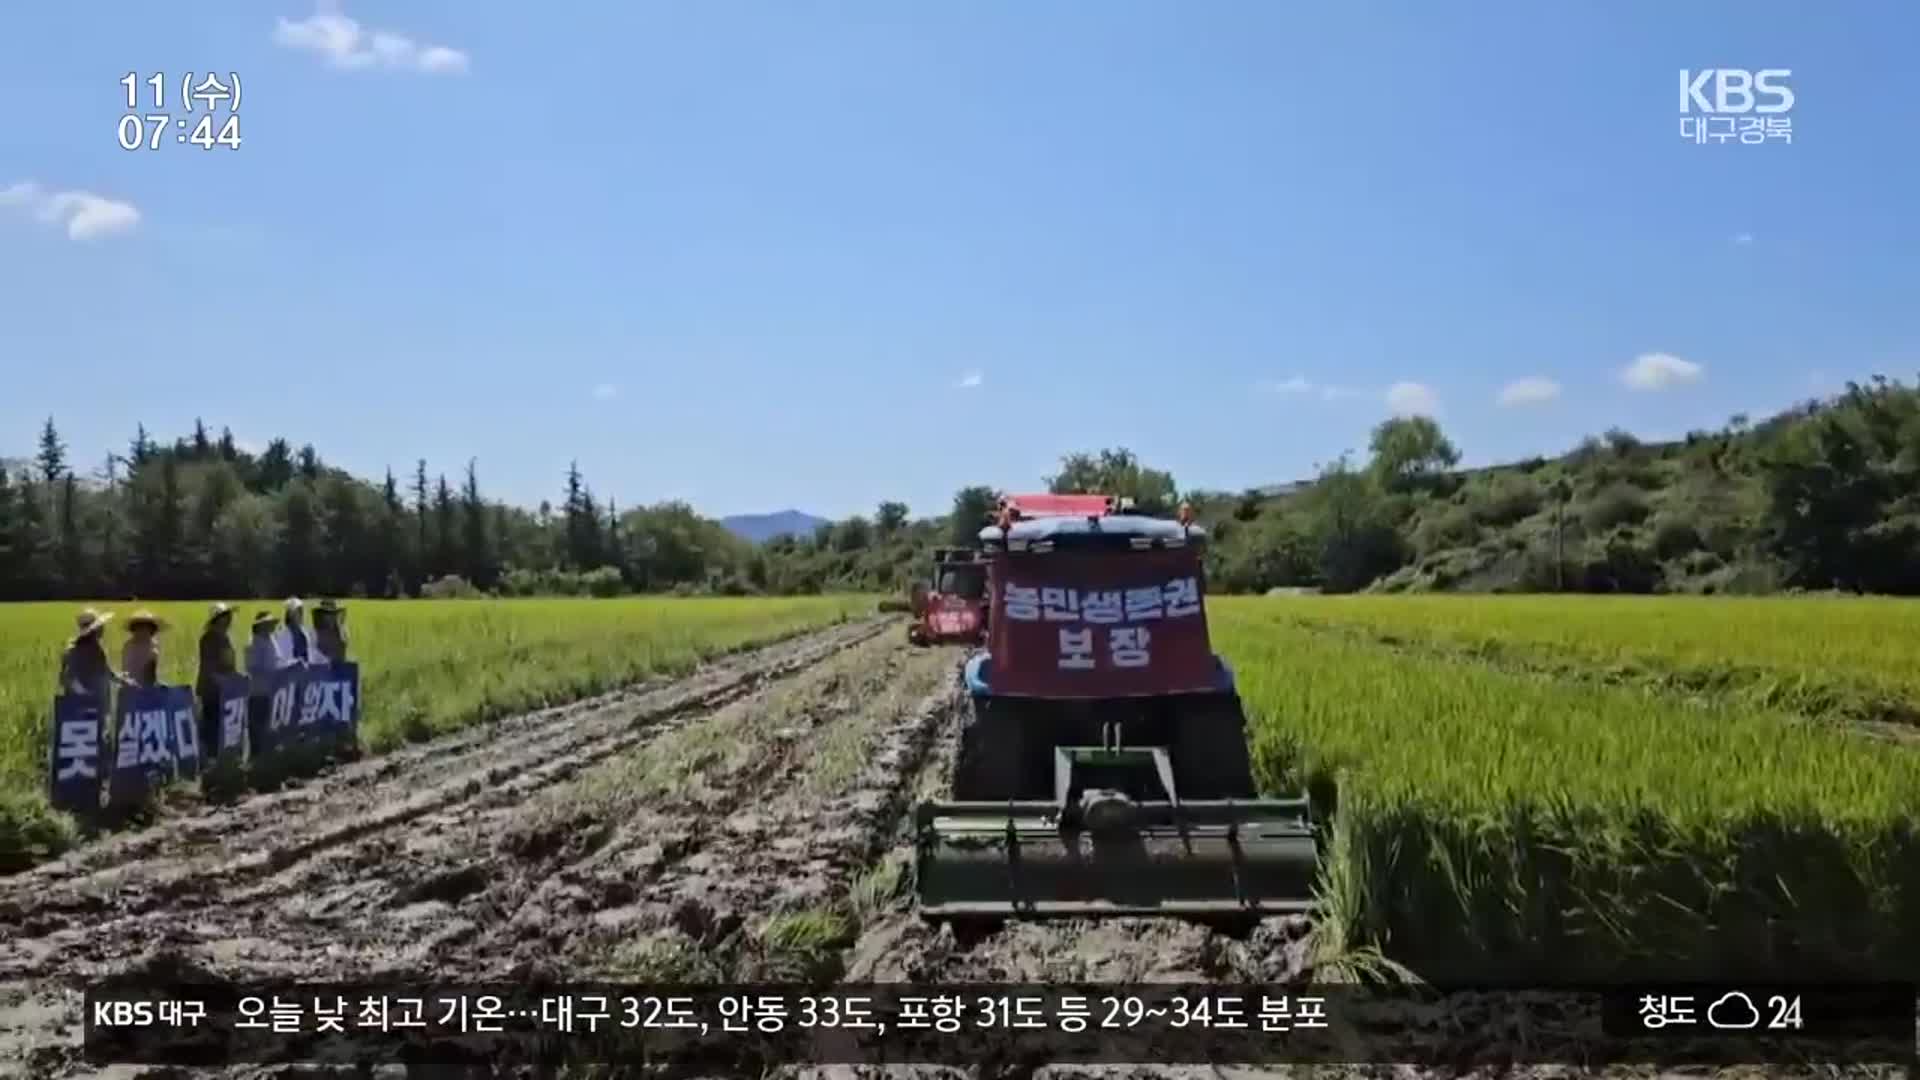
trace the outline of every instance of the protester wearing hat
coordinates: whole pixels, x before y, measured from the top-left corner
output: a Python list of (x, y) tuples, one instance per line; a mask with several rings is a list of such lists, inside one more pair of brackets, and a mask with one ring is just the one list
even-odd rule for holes
[(311, 633), (304, 624), (304, 603), (299, 597), (293, 597), (286, 600), (284, 625), (274, 634), (274, 641), (280, 652), (283, 666), (291, 665), (304, 666), (310, 661), (312, 650)]
[(218, 729), (220, 702), (218, 678), (238, 673), (236, 652), (230, 637), (232, 609), (226, 602), (211, 605), (208, 619), (199, 641), (199, 667), (196, 683), (196, 693), (200, 702), (200, 716), (201, 746), (212, 752), (218, 750)]
[(59, 693), (92, 696), (98, 700), (102, 709), (106, 709), (113, 684), (128, 682), (125, 678), (113, 670), (101, 641), (104, 629), (113, 617), (112, 613), (103, 614), (90, 608), (80, 612), (76, 619), (77, 632), (63, 652), (59, 681)]
[(134, 686), (150, 687), (158, 685), (158, 675), (160, 652), (156, 638), (163, 626), (162, 621), (149, 610), (143, 609), (131, 616), (127, 623), (129, 638), (123, 647), (121, 667)]
[(246, 651), (247, 672), (252, 680), (252, 690), (256, 695), (264, 692), (268, 678), (285, 666), (282, 655), (275, 640), (274, 630), (279, 620), (269, 612), (256, 613), (251, 625), (252, 637)]
[(345, 608), (332, 599), (323, 599), (314, 609), (313, 629), (315, 646), (324, 661), (331, 663), (343, 663), (347, 661), (347, 640), (343, 624)]
[(255, 615), (251, 625), (252, 637), (246, 651), (246, 661), (250, 684), (248, 704), (249, 727), (254, 739), (258, 740), (268, 717), (272, 676), (285, 665), (281, 652), (274, 638), (274, 629), (278, 621), (270, 612), (262, 611)]

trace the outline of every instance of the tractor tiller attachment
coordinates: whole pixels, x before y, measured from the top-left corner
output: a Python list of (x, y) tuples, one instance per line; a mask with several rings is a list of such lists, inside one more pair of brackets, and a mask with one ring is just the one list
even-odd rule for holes
[[(932, 919), (963, 917), (1033, 918), (1144, 915), (1215, 917), (1275, 915), (1310, 911), (1318, 859), (1307, 800), (1275, 799), (1181, 801), (1164, 747), (1055, 747), (1055, 800), (990, 802), (928, 802), (916, 809), (917, 887), (922, 915)], [(1165, 795), (1164, 800), (1139, 801), (1116, 789), (1076, 785), (1076, 770), (1140, 772), (1149, 767)]]

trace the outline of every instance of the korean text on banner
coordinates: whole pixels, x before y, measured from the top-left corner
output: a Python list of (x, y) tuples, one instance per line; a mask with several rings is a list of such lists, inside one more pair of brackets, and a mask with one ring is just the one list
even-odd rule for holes
[(265, 687), (263, 707), (250, 726), (250, 760), (264, 760), (308, 741), (350, 740), (356, 735), (360, 716), (358, 664), (343, 663), (328, 666), (290, 667), (273, 674)]
[(218, 698), (219, 720), (217, 728), (217, 745), (205, 751), (210, 757), (231, 761), (245, 759), (248, 746), (248, 717), (250, 686), (250, 678), (242, 674), (220, 676), (216, 680)]
[(123, 689), (118, 696), (114, 743), (114, 762), (109, 781), (109, 803), (118, 807), (139, 804), (156, 788), (175, 776), (178, 765), (180, 748), (177, 731), (182, 722), (191, 727), (194, 706), (192, 692), (188, 687), (159, 686)]
[(991, 682), (996, 692), (1057, 697), (1147, 696), (1212, 690), (1220, 684), (1220, 673), (1211, 649), (1202, 600), (1202, 575), (1197, 556), (1189, 549), (1145, 551), (996, 555), (994, 610), (991, 624)]
[(53, 719), (54, 727), (49, 756), (49, 802), (55, 808), (75, 813), (92, 815), (99, 812), (104, 746), (104, 724), (107, 703), (89, 695), (62, 695), (54, 700)]

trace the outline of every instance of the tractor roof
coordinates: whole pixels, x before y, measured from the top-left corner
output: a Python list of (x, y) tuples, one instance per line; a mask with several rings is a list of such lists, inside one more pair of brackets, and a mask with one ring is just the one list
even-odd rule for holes
[(1205, 541), (1206, 531), (1198, 526), (1182, 526), (1179, 522), (1139, 515), (1112, 514), (1101, 516), (1054, 516), (1015, 520), (1007, 530), (997, 525), (982, 529), (978, 535), (981, 542), (995, 547), (1004, 541), (1014, 544), (1052, 541), (1064, 547), (1075, 547), (1104, 538), (1125, 539), (1131, 548), (1136, 540), (1147, 541), (1143, 546), (1177, 546)]

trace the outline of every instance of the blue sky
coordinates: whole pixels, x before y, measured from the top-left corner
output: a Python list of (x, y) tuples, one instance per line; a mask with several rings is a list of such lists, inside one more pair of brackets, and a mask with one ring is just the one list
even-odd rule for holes
[[(150, 6), (11, 5), (0, 18), (0, 98), (11, 104), (0, 172), (0, 452), (22, 454), (49, 412), (85, 462), (123, 445), (138, 422), (171, 435), (200, 415), (254, 443), (281, 431), (366, 474), (422, 458), (452, 475), (474, 455), (489, 493), (527, 504), (557, 494), (569, 458), (623, 505), (679, 496), (716, 515), (796, 506), (837, 517), (894, 497), (934, 514), (964, 482), (1028, 488), (1067, 450), (1126, 444), (1188, 486), (1234, 488), (1295, 478), (1350, 447), (1394, 409), (1432, 410), (1473, 463), (1559, 450), (1614, 424), (1656, 437), (1784, 406), (1853, 377), (1920, 373), (1920, 164), (1914, 4), (1700, 3), (941, 3), (346, 3), (246, 1)], [(1677, 135), (1680, 68), (1791, 68), (1792, 145), (1697, 145)], [(185, 72), (238, 72), (241, 148), (120, 149), (125, 73), (165, 73), (170, 116)]]

